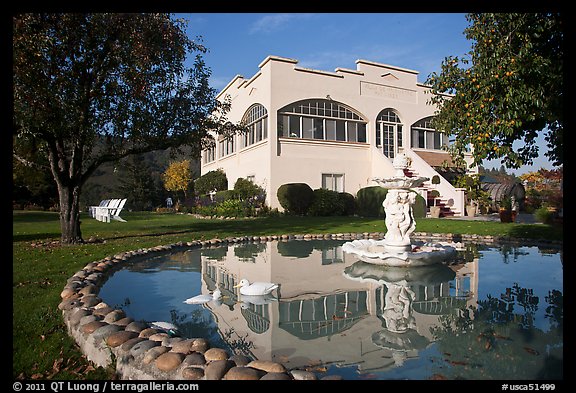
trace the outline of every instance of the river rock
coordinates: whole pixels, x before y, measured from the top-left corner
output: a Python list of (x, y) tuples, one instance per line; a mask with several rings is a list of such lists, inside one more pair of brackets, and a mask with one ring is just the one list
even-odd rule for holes
[(182, 377), (187, 380), (199, 380), (203, 378), (204, 376), (204, 370), (200, 368), (194, 367), (187, 367), (182, 370)]
[(240, 354), (234, 354), (228, 359), (234, 361), (234, 363), (238, 366), (244, 366), (251, 362), (253, 360), (252, 359), (244, 355)]
[(92, 333), (92, 337), (97, 341), (106, 339), (106, 338), (112, 334), (122, 329), (119, 326), (106, 324), (106, 326), (103, 326), (97, 329)]
[(79, 290), (78, 292), (83, 295), (89, 295), (98, 293), (98, 287), (95, 285), (91, 284), (89, 285), (88, 285)]
[(97, 297), (99, 296), (94, 295), (90, 294), (92, 295), (84, 295), (81, 299), (83, 303), (84, 306), (89, 308), (93, 307), (102, 302), (101, 298)]
[(105, 307), (95, 307), (93, 313), (95, 315), (99, 316), (104, 317), (109, 313), (115, 310), (108, 306), (103, 306)]
[(120, 345), (133, 338), (137, 338), (137, 333), (123, 330), (117, 332), (112, 334), (106, 338), (106, 344), (109, 346), (114, 348)]
[(138, 337), (134, 337), (126, 341), (121, 345), (121, 349), (124, 351), (129, 351), (137, 344), (146, 340), (143, 338)]
[(180, 353), (171, 352), (167, 352), (162, 354), (156, 359), (155, 364), (158, 369), (165, 372), (168, 372), (173, 370), (180, 366), (184, 357), (184, 355)]
[(81, 331), (84, 333), (91, 334), (96, 330), (102, 327), (108, 325), (104, 322), (100, 321), (94, 321), (81, 325)]
[(140, 337), (147, 338), (147, 339), (151, 336), (158, 333), (159, 332), (157, 329), (151, 328), (146, 328), (142, 330), (141, 330), (139, 334)]
[(68, 321), (69, 321), (71, 325), (75, 326), (79, 324), (81, 319), (86, 316), (91, 315), (91, 313), (89, 310), (81, 309), (77, 309), (73, 311), (68, 315)]
[(114, 310), (104, 316), (104, 322), (108, 323), (110, 324), (119, 320), (125, 317), (126, 317), (124, 311), (120, 310)]
[(211, 362), (209, 361), (223, 360), (227, 360), (228, 358), (228, 354), (224, 349), (218, 348), (211, 348), (207, 350), (206, 350), (204, 354), (206, 361)]
[(134, 321), (130, 323), (125, 327), (125, 330), (129, 331), (133, 331), (139, 333), (140, 333), (145, 329), (146, 329), (148, 325), (146, 323), (138, 321)]
[(180, 353), (185, 355), (189, 353), (194, 340), (192, 339), (188, 339), (179, 341), (175, 342), (172, 342), (171, 348), (172, 346), (171, 352)]
[(143, 361), (144, 364), (148, 364), (154, 361), (161, 355), (169, 351), (169, 348), (162, 346), (157, 346), (148, 350), (144, 356)]
[(247, 364), (247, 367), (250, 367), (271, 373), (282, 373), (286, 372), (286, 368), (282, 364), (271, 361), (259, 360), (254, 360)]
[(113, 322), (113, 324), (124, 327), (126, 327), (135, 320), (132, 319), (134, 318), (129, 317), (125, 317)]
[(202, 366), (206, 364), (206, 361), (202, 353), (197, 352), (193, 352), (189, 354), (188, 354), (184, 360), (183, 363), (188, 366)]
[(242, 367), (236, 366), (228, 370), (225, 375), (223, 379), (226, 380), (258, 380), (266, 373), (261, 370), (259, 370), (249, 367)]
[(235, 366), (233, 362), (228, 360), (217, 360), (211, 362), (205, 367), (204, 372), (206, 380), (221, 380), (228, 370)]
[(146, 352), (152, 348), (159, 346), (159, 342), (152, 341), (145, 339), (141, 339), (144, 340), (134, 345), (130, 350), (130, 354), (135, 357), (145, 354)]
[(295, 380), (317, 380), (317, 378), (315, 374), (311, 372), (303, 370), (291, 370), (290, 373), (294, 379)]
[(200, 352), (201, 353), (205, 353), (210, 347), (208, 340), (207, 340), (203, 338), (195, 338), (191, 346), (190, 351)]

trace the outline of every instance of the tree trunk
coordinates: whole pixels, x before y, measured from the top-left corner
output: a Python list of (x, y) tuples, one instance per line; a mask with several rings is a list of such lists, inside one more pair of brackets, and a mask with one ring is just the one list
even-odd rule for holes
[(80, 226), (80, 191), (81, 187), (78, 185), (73, 185), (69, 186), (63, 185), (58, 185), (60, 208), (61, 244), (72, 244), (83, 243), (83, 241)]

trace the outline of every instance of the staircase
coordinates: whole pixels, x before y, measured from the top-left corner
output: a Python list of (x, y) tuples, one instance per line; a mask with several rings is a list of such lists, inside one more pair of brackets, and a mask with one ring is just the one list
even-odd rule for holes
[[(440, 217), (448, 217), (455, 216), (455, 212), (448, 204), (448, 198), (446, 198), (441, 195), (438, 197), (434, 198), (431, 194), (432, 191), (437, 190), (436, 189), (429, 179), (422, 186), (427, 192), (427, 211), (430, 212), (430, 207), (435, 206), (440, 206)], [(417, 177), (422, 176), (416, 171), (412, 168), (404, 169), (404, 175), (408, 177)]]

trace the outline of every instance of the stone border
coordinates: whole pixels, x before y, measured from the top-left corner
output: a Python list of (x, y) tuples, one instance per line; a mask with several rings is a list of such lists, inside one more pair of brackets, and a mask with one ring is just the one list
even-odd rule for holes
[[(343, 377), (331, 375), (320, 378), (313, 372), (295, 369), (289, 370), (282, 364), (270, 361), (252, 360), (246, 356), (230, 354), (221, 348), (210, 348), (210, 343), (204, 338), (185, 339), (178, 337), (170, 337), (167, 333), (126, 316), (123, 310), (113, 309), (97, 296), (101, 286), (119, 263), (148, 255), (164, 253), (175, 248), (198, 248), (255, 241), (327, 239), (349, 240), (368, 238), (382, 239), (385, 233), (381, 232), (359, 233), (315, 234), (230, 237), (225, 239), (216, 238), (205, 241), (182, 242), (121, 253), (90, 263), (70, 277), (60, 295), (62, 300), (58, 306), (61, 311), (70, 336), (74, 339), (88, 360), (101, 367), (115, 366), (115, 370), (120, 379), (137, 380), (295, 380), (340, 379)], [(414, 232), (411, 238), (454, 242), (472, 241), (484, 243), (511, 243), (521, 245), (558, 246), (563, 242), (488, 236)]]

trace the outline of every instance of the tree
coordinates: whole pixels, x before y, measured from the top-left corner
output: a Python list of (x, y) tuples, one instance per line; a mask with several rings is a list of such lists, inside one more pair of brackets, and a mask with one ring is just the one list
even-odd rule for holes
[(128, 199), (128, 203), (136, 210), (141, 211), (151, 207), (159, 200), (158, 191), (155, 185), (151, 170), (144, 156), (142, 155), (134, 155), (126, 159), (122, 167), (122, 174), (119, 188), (122, 194)]
[[(13, 157), (29, 166), (39, 165), (38, 156), (46, 160), (58, 189), (62, 243), (78, 243), (83, 241), (80, 226), (79, 200), (83, 184), (100, 165), (107, 162), (116, 162), (129, 155), (190, 145), (194, 156), (199, 156), (202, 148), (213, 144), (213, 140), (207, 137), (209, 129), (224, 134), (238, 131), (236, 127), (224, 119), (230, 101), (217, 101), (215, 90), (208, 86), (209, 71), (201, 56), (207, 50), (198, 40), (194, 41), (187, 37), (183, 20), (174, 20), (169, 14), (63, 14), (21, 14), (13, 17), (13, 137)], [(184, 67), (188, 54), (195, 54), (192, 67)], [(21, 146), (34, 146), (25, 151)]]
[(169, 191), (177, 192), (182, 191), (186, 200), (187, 196), (187, 193), (191, 185), (193, 185), (193, 178), (189, 160), (183, 160), (171, 163), (164, 173), (163, 176), (164, 184), (164, 188)]
[(223, 169), (219, 168), (217, 170), (213, 170), (208, 172), (195, 180), (195, 188), (196, 192), (200, 195), (204, 195), (214, 190), (219, 191), (228, 190), (228, 182), (227, 177)]
[[(455, 142), (449, 149), (456, 162), (462, 163), (463, 152), (469, 147), (473, 147), (474, 165), (480, 164), (483, 159), (500, 159), (509, 169), (531, 164), (538, 155), (539, 147), (536, 142), (539, 132), (544, 132), (548, 150), (544, 153), (556, 166), (563, 163), (563, 22), (560, 14), (530, 13), (487, 14), (467, 14), (467, 20), (472, 24), (464, 31), (466, 38), (473, 41), (472, 50), (465, 57), (449, 56), (442, 63), (440, 73), (432, 73), (426, 82), (431, 88), (432, 96), (428, 102), (439, 106), (434, 121), (435, 128), (455, 136)], [(512, 145), (517, 141), (523, 142), (524, 146), (519, 148)]]

